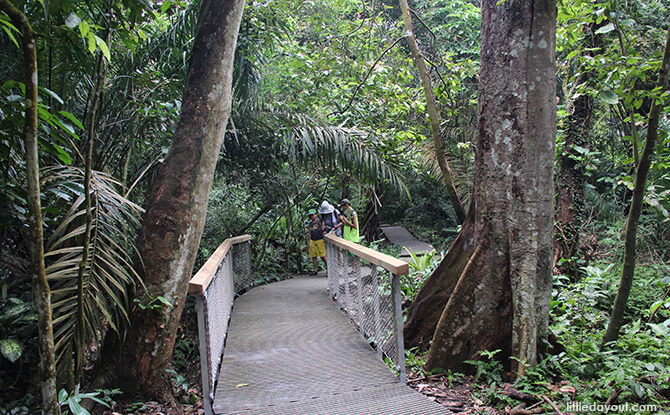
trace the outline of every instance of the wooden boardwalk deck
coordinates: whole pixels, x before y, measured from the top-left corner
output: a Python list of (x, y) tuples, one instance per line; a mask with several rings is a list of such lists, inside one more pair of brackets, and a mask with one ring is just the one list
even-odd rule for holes
[(328, 296), (326, 276), (321, 275), (314, 277), (300, 277), (252, 289), (235, 301), (229, 332), (213, 406), (215, 414), (257, 414), (262, 415), (285, 414), (328, 414), (339, 415), (384, 414), (427, 415), (452, 413), (445, 408), (401, 383), (359, 334)]

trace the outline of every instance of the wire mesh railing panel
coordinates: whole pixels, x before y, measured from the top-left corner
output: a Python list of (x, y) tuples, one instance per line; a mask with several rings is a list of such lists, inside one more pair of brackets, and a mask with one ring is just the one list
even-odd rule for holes
[(368, 262), (333, 244), (327, 243), (329, 289), (332, 297), (334, 296), (339, 307), (345, 311), (351, 322), (355, 324), (362, 334), (377, 351), (379, 356), (388, 358), (399, 372), (400, 376), (404, 379), (404, 350), (398, 337), (402, 329), (402, 321), (398, 321), (399, 299), (394, 299), (392, 286), (394, 279), (399, 285), (399, 278), (395, 278), (391, 273)]
[(235, 293), (238, 294), (252, 286), (254, 281), (251, 271), (251, 257), (250, 241), (248, 241), (243, 243), (237, 244), (232, 247), (233, 257), (233, 270), (235, 278)]
[(203, 390), (203, 404), (206, 415), (213, 414), (212, 406), (213, 396), (223, 354), (233, 304), (236, 294), (252, 285), (253, 279), (251, 272), (250, 243), (251, 236), (246, 235), (226, 239), (217, 249), (196, 274), (189, 283), (189, 293), (196, 296), (196, 307), (199, 331), (200, 355)]
[(220, 335), (222, 333), (226, 334), (235, 294), (233, 283), (233, 254), (229, 251), (222, 262), (210, 284), (205, 292), (204, 299), (204, 306), (207, 342), (207, 358), (210, 370), (209, 377), (210, 390), (213, 390), (213, 386), (218, 376), (219, 368), (225, 342), (225, 336)]

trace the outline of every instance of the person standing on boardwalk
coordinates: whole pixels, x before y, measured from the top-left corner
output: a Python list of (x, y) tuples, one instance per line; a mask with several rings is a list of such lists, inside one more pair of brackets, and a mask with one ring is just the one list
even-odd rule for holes
[(341, 202), (341, 207), (342, 211), (341, 216), (342, 223), (344, 224), (343, 237), (346, 240), (356, 243), (360, 242), (359, 230), (359, 226), (357, 214), (351, 206), (351, 202), (347, 199), (343, 199)]
[(313, 267), (313, 271), (309, 275), (317, 275), (318, 271), (318, 256), (322, 259), (323, 263), (327, 268), (327, 264), (325, 248), (325, 244), (323, 239), (324, 235), (324, 223), (318, 216), (316, 212), (310, 212), (309, 217), (310, 221), (308, 227), (308, 237), (309, 255), (312, 261)]
[(340, 217), (340, 212), (332, 205), (328, 201), (323, 201), (321, 205), (318, 210), (318, 212), (324, 225), (324, 232), (326, 233), (335, 232), (336, 236), (342, 237), (342, 230), (341, 228), (343, 224), (339, 221)]

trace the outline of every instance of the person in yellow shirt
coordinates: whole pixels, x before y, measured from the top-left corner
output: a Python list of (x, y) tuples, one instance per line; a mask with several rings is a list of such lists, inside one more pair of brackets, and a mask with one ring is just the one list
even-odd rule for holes
[(318, 262), (317, 258), (320, 257), (327, 268), (325, 245), (323, 238), (324, 236), (324, 223), (318, 216), (316, 212), (310, 212), (309, 217), (310, 221), (308, 227), (308, 239), (309, 255), (312, 260), (313, 270), (310, 275), (318, 275)]

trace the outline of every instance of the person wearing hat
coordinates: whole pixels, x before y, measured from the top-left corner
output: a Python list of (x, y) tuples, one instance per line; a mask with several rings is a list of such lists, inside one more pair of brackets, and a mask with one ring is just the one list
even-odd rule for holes
[(357, 214), (351, 206), (351, 202), (346, 198), (341, 201), (341, 207), (342, 211), (341, 215), (341, 219), (344, 226), (343, 235), (343, 239), (356, 243), (360, 241), (358, 221)]
[(340, 216), (340, 212), (332, 205), (328, 201), (323, 201), (321, 205), (318, 210), (318, 212), (324, 225), (324, 232), (326, 233), (335, 232), (336, 235), (342, 237), (342, 230), (341, 228), (342, 224), (339, 220)]
[(312, 261), (313, 267), (313, 271), (309, 275), (318, 275), (318, 262), (317, 258), (320, 257), (327, 268), (325, 245), (323, 238), (324, 236), (324, 224), (318, 216), (316, 211), (311, 211), (309, 214), (310, 221), (308, 227), (308, 245), (309, 255)]

